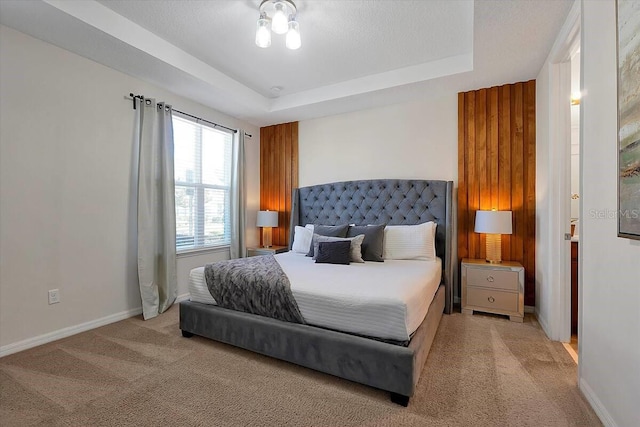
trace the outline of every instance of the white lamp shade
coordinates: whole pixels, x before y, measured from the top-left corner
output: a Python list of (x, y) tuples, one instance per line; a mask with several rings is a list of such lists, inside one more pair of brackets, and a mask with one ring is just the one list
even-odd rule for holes
[(257, 220), (257, 227), (278, 227), (278, 211), (258, 211)]
[(498, 234), (512, 234), (512, 211), (490, 211), (478, 210), (476, 213), (475, 227), (474, 231), (477, 233)]

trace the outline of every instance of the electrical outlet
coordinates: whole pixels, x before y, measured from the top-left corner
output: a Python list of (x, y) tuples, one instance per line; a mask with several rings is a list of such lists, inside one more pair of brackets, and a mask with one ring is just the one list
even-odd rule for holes
[(48, 302), (51, 306), (51, 304), (55, 304), (60, 302), (60, 293), (59, 289), (53, 289), (48, 291)]

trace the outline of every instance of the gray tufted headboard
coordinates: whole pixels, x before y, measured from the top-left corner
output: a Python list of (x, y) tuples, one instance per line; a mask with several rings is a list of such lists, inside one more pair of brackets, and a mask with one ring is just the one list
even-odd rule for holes
[(443, 272), (442, 281), (446, 289), (446, 299), (445, 312), (450, 314), (453, 307), (453, 241), (452, 237), (453, 223), (452, 203), (453, 181), (425, 180), (406, 180), (386, 179), (381, 180), (347, 181), (304, 187), (294, 190), (292, 202), (290, 248), (293, 241), (295, 225), (318, 224), (326, 225), (347, 224), (365, 225), (369, 224), (412, 225), (433, 221), (437, 224), (436, 235), (436, 252), (443, 262)]

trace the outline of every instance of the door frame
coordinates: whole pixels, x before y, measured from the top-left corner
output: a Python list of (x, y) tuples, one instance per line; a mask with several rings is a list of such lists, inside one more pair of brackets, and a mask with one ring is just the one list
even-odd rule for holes
[[(550, 77), (549, 122), (550, 139), (549, 144), (549, 176), (548, 183), (549, 205), (549, 236), (548, 249), (550, 253), (548, 270), (549, 274), (549, 287), (551, 304), (546, 332), (552, 340), (569, 342), (571, 337), (571, 242), (565, 239), (565, 234), (570, 232), (571, 210), (571, 109), (570, 105), (571, 89), (571, 57), (580, 46), (581, 8), (580, 2), (575, 2), (558, 37), (550, 56)], [(580, 182), (582, 182), (582, 171), (580, 171)], [(581, 325), (579, 316), (579, 330)]]

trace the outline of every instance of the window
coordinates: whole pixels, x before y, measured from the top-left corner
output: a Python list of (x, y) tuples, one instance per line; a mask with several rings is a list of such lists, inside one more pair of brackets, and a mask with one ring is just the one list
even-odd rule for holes
[(174, 114), (173, 118), (174, 136), (175, 193), (176, 223), (176, 248), (178, 252), (226, 245), (230, 245), (230, 188), (232, 153), (232, 132), (220, 130)]

